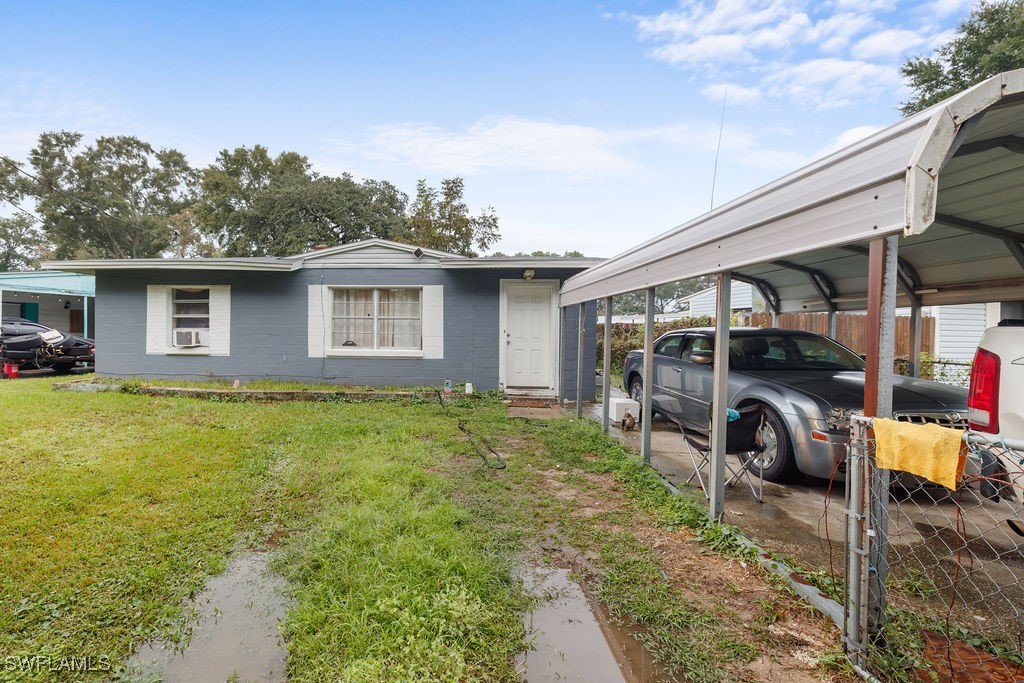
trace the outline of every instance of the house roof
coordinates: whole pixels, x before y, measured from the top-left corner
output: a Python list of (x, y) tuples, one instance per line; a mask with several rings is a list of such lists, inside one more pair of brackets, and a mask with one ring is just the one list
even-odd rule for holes
[(455, 269), (461, 269), (465, 268), (474, 269), (515, 269), (524, 268), (539, 269), (576, 268), (585, 269), (601, 263), (606, 259), (593, 257), (482, 257), (472, 258), (461, 257), (449, 259), (442, 259), (440, 263), (442, 268)]
[(71, 272), (92, 274), (97, 271), (118, 270), (219, 270), (242, 271), (291, 271), (301, 267), (301, 263), (282, 258), (160, 258), (141, 258), (137, 259), (107, 259), (44, 261), (42, 264), (44, 268)]
[(591, 258), (531, 257), (469, 257), (381, 239), (371, 239), (284, 257), (218, 258), (188, 258), (104, 259), (57, 261), (45, 261), (43, 266), (49, 269), (82, 273), (112, 270), (210, 270), (245, 271), (292, 271), (307, 267), (366, 267), (385, 268), (408, 267), (434, 267), (446, 269), (546, 268), (581, 269), (600, 263), (603, 259)]
[(416, 246), (378, 238), (364, 240), (315, 250), (295, 255), (287, 258), (303, 261), (314, 261), (318, 259), (376, 247), (384, 247), (399, 252), (404, 252), (415, 255), (416, 251), (420, 252), (419, 258), (425, 256), (437, 259), (450, 258), (466, 259), (467, 257), (439, 250), (421, 248)]
[(727, 270), (760, 288), (771, 306), (782, 311), (826, 310), (829, 304), (839, 309), (864, 308), (867, 288), (866, 243), (881, 236), (899, 234), (899, 305), (959, 303), (1020, 299), (1024, 290), (1024, 140), (1024, 69), (995, 77), (612, 258), (569, 279), (562, 288), (561, 304), (568, 305)]
[(8, 272), (0, 273), (0, 292), (5, 290), (49, 294), (58, 294), (78, 296), (95, 296), (95, 280), (93, 276), (51, 271), (27, 271), (25, 272)]

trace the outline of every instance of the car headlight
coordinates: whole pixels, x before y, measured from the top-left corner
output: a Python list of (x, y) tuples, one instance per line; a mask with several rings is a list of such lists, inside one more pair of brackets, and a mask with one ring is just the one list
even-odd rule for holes
[(845, 431), (849, 429), (851, 415), (856, 414), (860, 414), (862, 410), (855, 408), (832, 408), (827, 415), (825, 419), (829, 428), (834, 431)]

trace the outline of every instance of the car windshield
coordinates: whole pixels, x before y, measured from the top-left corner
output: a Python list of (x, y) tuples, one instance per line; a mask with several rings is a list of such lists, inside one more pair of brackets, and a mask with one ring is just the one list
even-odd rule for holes
[(730, 368), (734, 370), (864, 370), (865, 364), (860, 357), (828, 338), (816, 335), (789, 335), (766, 334), (737, 336), (730, 340)]

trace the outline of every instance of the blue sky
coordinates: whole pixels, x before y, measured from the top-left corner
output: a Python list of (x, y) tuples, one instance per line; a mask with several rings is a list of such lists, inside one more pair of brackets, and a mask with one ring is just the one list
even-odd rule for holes
[(493, 205), (501, 219), (502, 252), (581, 249), (587, 256), (610, 256), (709, 210), (723, 97), (727, 106), (713, 202), (717, 206), (901, 117), (896, 107), (908, 97), (898, 71), (906, 56), (927, 54), (949, 38), (974, 4), (968, 0), (834, 0), (823, 2), (780, 0), (437, 2), (63, 2), (0, 1), (0, 153), (23, 160), (41, 131), (64, 129), (97, 135), (128, 134), (183, 151), (194, 165), (210, 164), (220, 149), (262, 144), (275, 153), (291, 149), (307, 155), (320, 173), (387, 179), (412, 195), (418, 177), (438, 186), (443, 177), (462, 175), (471, 211)]

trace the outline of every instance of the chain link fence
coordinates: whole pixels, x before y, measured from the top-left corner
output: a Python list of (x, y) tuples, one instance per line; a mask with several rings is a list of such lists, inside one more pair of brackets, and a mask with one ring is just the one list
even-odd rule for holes
[(909, 475), (876, 468), (870, 418), (854, 417), (847, 466), (847, 599), (844, 630), (848, 656), (861, 673), (886, 681), (1024, 681), (1024, 444), (973, 433), (966, 437), (966, 466), (955, 492)]

